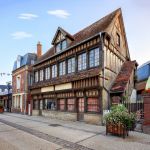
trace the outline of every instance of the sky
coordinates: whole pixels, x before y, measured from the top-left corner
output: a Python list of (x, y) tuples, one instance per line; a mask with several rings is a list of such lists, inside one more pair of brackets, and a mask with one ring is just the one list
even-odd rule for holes
[[(150, 60), (150, 16), (150, 0), (0, 0), (0, 73), (4, 73), (11, 74), (14, 62), (18, 55), (24, 55), (29, 52), (33, 52), (36, 53), (36, 45), (39, 40), (42, 44), (43, 52), (44, 54), (51, 46), (51, 42), (53, 38), (58, 27), (59, 26), (63, 28), (71, 34), (73, 34), (77, 32), (115, 10), (118, 8), (122, 9), (123, 18), (124, 22), (131, 59), (137, 61), (139, 65), (141, 65), (146, 62)], [(11, 81), (11, 76), (6, 75), (0, 76), (0, 84), (6, 84), (7, 81)]]

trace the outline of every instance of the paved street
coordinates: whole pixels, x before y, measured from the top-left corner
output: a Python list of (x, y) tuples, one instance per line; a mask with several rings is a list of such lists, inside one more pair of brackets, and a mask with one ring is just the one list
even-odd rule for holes
[(150, 150), (150, 135), (136, 132), (131, 132), (128, 138), (124, 139), (114, 136), (108, 135), (107, 137), (105, 134), (105, 127), (86, 124), (81, 122), (70, 122), (58, 120), (51, 119), (42, 117), (28, 116), (17, 114), (7, 113), (3, 113), (5, 114), (0, 114), (0, 150), (70, 150), (102, 150), (119, 150), (117, 149), (124, 150)]

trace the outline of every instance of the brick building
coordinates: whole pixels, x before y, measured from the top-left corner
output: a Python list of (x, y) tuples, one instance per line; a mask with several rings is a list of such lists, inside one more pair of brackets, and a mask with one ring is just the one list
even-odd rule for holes
[(88, 123), (100, 124), (101, 123), (104, 110), (108, 110), (111, 104), (111, 100), (120, 102), (123, 96), (126, 95), (129, 99), (134, 88), (134, 75), (136, 68), (136, 61), (131, 61), (125, 31), (121, 9), (119, 9), (104, 17), (96, 22), (73, 35), (72, 35), (63, 29), (59, 27), (52, 41), (52, 47), (43, 55), (36, 62), (33, 67), (34, 73), (34, 84), (30, 87), (32, 99), (32, 109), (33, 107), (32, 115), (41, 115), (64, 120), (74, 120), (84, 121)]
[(13, 96), (12, 105), (12, 112), (18, 112), (26, 114), (28, 113), (29, 114), (31, 113), (30, 102), (31, 98), (30, 97), (28, 86), (32, 84), (33, 79), (32, 72), (32, 66), (35, 62), (37, 58), (37, 55), (32, 53), (28, 53), (23, 56), (18, 55), (16, 62), (15, 60), (14, 65), (12, 73), (12, 98)]
[(5, 112), (6, 111), (10, 111), (11, 110), (12, 100), (12, 86), (8, 84), (9, 85), (0, 85), (0, 103), (2, 103), (4, 107)]

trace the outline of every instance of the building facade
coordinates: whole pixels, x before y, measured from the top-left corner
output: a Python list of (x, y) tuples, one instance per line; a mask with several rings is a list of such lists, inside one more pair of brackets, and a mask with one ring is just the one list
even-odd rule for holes
[(1, 102), (4, 107), (4, 110), (8, 112), (12, 111), (11, 110), (12, 102), (12, 86), (8, 84), (9, 85), (0, 85), (0, 104)]
[[(59, 27), (52, 41), (53, 46), (43, 55), (36, 62), (33, 67), (34, 73), (34, 83), (30, 88), (32, 100), (32, 115), (41, 115), (59, 119), (76, 121), (77, 120), (95, 124), (101, 124), (104, 110), (108, 110), (111, 104), (111, 100), (120, 98), (125, 92), (130, 98), (134, 85), (134, 72), (136, 68), (136, 63), (131, 61), (124, 27), (121, 9), (118, 9), (77, 33), (72, 35)], [(120, 78), (123, 79), (123, 76), (126, 80), (123, 85), (121, 83), (115, 84)], [(125, 70), (129, 70), (127, 66), (131, 66), (126, 78), (126, 73), (120, 75), (119, 73)], [(122, 94), (120, 95), (120, 87), (122, 90)]]
[(32, 66), (35, 62), (37, 58), (37, 55), (32, 53), (27, 53), (26, 55), (22, 56), (19, 55), (14, 63), (14, 65), (12, 73), (12, 99), (13, 97), (12, 104), (12, 112), (16, 112), (26, 114), (31, 114), (30, 100), (31, 100), (29, 91), (28, 86), (32, 84), (33, 80), (32, 70)]
[(147, 91), (149, 90), (150, 92), (150, 77), (149, 79), (150, 75), (150, 62), (146, 62), (146, 63), (140, 66), (137, 70), (137, 75), (136, 73), (137, 77), (136, 87), (137, 91), (137, 99), (140, 100), (142, 99), (142, 94), (143, 94)]

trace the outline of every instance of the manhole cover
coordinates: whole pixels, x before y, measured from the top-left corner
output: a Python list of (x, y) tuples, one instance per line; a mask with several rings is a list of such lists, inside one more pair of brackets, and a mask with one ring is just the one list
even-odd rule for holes
[(55, 127), (62, 126), (60, 124), (50, 124), (49, 126)]

